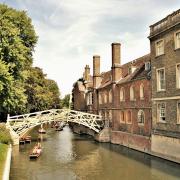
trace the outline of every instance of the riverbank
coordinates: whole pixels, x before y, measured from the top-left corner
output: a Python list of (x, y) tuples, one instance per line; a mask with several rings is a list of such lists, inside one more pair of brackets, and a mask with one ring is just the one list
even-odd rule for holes
[(5, 123), (0, 123), (0, 179), (7, 180), (5, 179), (9, 179), (9, 175), (11, 159), (11, 148), (9, 144), (13, 143), (12, 142), (12, 140), (8, 129), (6, 129), (6, 127)]
[(8, 149), (8, 145), (6, 144), (1, 144), (0, 142), (0, 179), (3, 179), (3, 174), (5, 166), (7, 154)]

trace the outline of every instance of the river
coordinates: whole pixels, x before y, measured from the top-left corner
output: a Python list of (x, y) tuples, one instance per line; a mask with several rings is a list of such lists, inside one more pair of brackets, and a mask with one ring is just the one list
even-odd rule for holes
[[(73, 134), (69, 128), (65, 127), (63, 131), (57, 133), (53, 128), (48, 128), (46, 135), (41, 135), (44, 139), (41, 143), (43, 147), (43, 154), (36, 160), (29, 160), (28, 156), (35, 143), (35, 141), (30, 144), (22, 145), (13, 147), (12, 163), (10, 175), (10, 180), (180, 180), (180, 165), (148, 155), (118, 145), (114, 145), (107, 143), (103, 144), (95, 142), (92, 138), (86, 135), (81, 135)], [(37, 132), (37, 128), (31, 131), (31, 136), (35, 139), (39, 136)]]

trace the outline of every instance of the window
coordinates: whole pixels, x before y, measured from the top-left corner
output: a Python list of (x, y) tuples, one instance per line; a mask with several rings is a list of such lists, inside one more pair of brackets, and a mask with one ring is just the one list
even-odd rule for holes
[(102, 104), (102, 96), (100, 92), (99, 95), (99, 104)]
[(90, 93), (88, 93), (87, 105), (92, 105), (93, 103), (93, 95), (91, 91)]
[(180, 65), (179, 63), (176, 67), (176, 82), (177, 88), (180, 88)]
[(157, 90), (159, 91), (161, 91), (165, 90), (165, 69), (164, 68), (162, 69), (158, 69), (157, 72)]
[(112, 90), (110, 90), (109, 93), (109, 103), (112, 103)]
[(125, 92), (123, 86), (120, 90), (120, 101), (125, 101)]
[(109, 120), (112, 120), (112, 110), (109, 110)]
[(178, 32), (176, 32), (175, 35), (175, 49), (176, 49), (180, 48), (180, 31)]
[(102, 112), (103, 111), (99, 110), (99, 115), (102, 116)]
[(165, 122), (166, 120), (166, 108), (165, 103), (162, 103), (158, 104), (158, 120), (161, 122)]
[(131, 111), (130, 110), (126, 112), (126, 117), (127, 123), (132, 123), (131, 118)]
[(140, 124), (144, 124), (145, 120), (144, 110), (143, 112), (143, 110), (139, 110), (138, 113), (138, 123)]
[(140, 99), (144, 99), (144, 85), (142, 83), (140, 86)]
[(147, 71), (151, 69), (151, 63), (149, 62), (145, 62), (145, 71)]
[(105, 91), (104, 96), (104, 103), (107, 103), (107, 95)]
[(121, 111), (120, 114), (120, 121), (121, 123), (125, 123), (125, 120), (124, 111)]
[(177, 123), (180, 124), (180, 102), (178, 102), (177, 105)]
[(164, 54), (164, 40), (160, 40), (158, 41), (157, 41), (155, 45), (156, 47), (156, 56), (160, 56), (160, 55)]
[(130, 100), (135, 100), (134, 93), (134, 87), (132, 85), (130, 88)]

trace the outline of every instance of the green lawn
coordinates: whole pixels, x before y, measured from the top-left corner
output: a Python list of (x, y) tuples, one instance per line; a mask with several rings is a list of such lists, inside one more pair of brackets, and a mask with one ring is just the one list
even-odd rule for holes
[(6, 144), (1, 144), (0, 142), (0, 179), (2, 179), (3, 172), (6, 159), (7, 152), (8, 148), (8, 145)]

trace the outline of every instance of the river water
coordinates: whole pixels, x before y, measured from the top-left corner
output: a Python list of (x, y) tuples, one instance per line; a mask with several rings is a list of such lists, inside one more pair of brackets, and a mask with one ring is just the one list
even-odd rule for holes
[[(10, 180), (180, 180), (180, 165), (154, 157), (117, 145), (113, 145), (108, 143), (102, 144), (95, 142), (90, 136), (73, 134), (69, 128), (65, 127), (63, 131), (57, 133), (53, 128), (49, 128), (46, 135), (42, 135), (41, 138), (44, 138), (41, 143), (43, 147), (43, 154), (36, 160), (29, 160), (28, 156), (35, 143), (35, 141), (30, 144), (22, 145), (14, 147), (13, 148), (12, 164), (10, 176)], [(39, 136), (37, 132), (37, 127), (30, 133), (35, 140)]]

